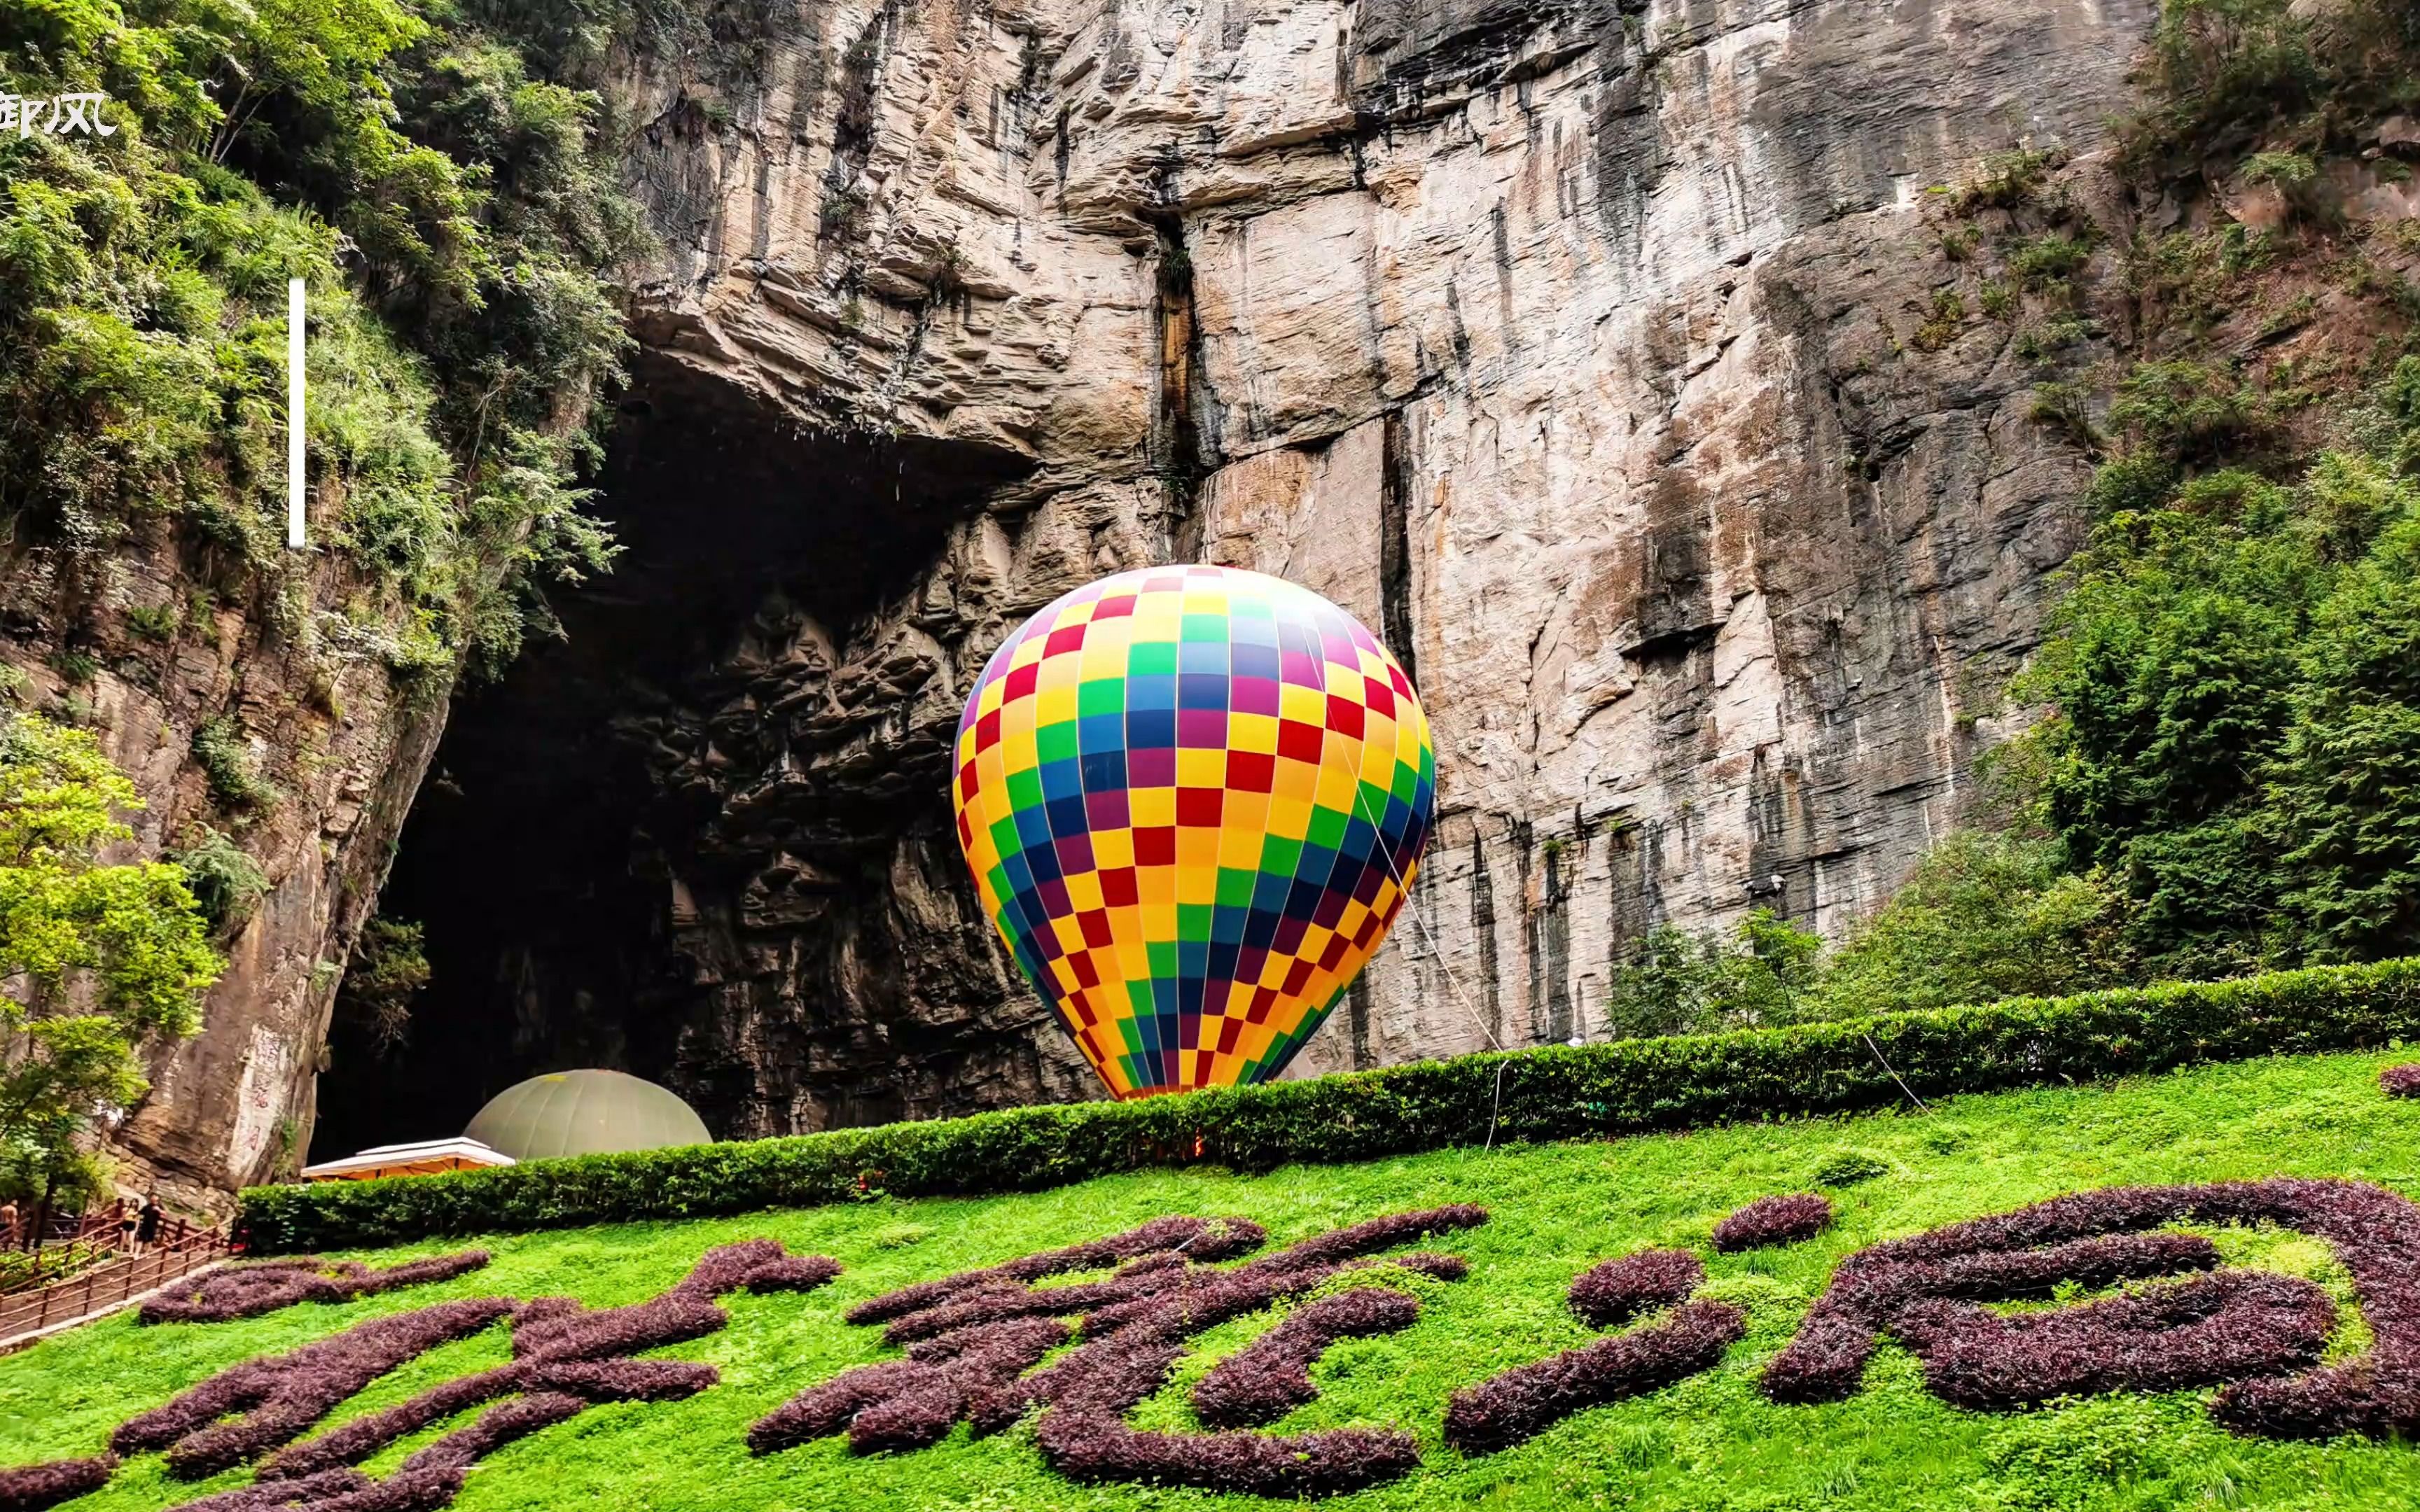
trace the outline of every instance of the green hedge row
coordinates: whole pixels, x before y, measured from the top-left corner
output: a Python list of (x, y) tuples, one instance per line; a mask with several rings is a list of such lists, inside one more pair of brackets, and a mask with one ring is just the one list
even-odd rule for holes
[(2420, 959), (2372, 965), (2312, 969), (2215, 983), (2175, 984), (1773, 1029), (1479, 1055), (1357, 1073), (1145, 1100), (1036, 1106), (958, 1119), (620, 1155), (601, 1155), (441, 1176), (254, 1188), (242, 1194), (240, 1221), (254, 1252), (375, 1246), (419, 1239), (644, 1219), (681, 1218), (845, 1201), (877, 1193), (920, 1196), (1030, 1191), (1150, 1165), (1204, 1164), (1255, 1171), (1298, 1162), (1340, 1162), (1482, 1142), (1494, 1120), (1497, 1142), (1547, 1140), (1873, 1108), (1905, 1102), (1899, 1079), (1922, 1097), (2145, 1072), (2197, 1062), (2356, 1048), (2420, 1036)]

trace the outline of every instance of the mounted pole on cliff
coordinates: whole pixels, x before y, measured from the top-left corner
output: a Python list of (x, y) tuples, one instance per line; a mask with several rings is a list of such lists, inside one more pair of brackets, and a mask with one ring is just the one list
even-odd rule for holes
[(288, 484), (287, 546), (296, 549), (304, 547), (305, 516), (304, 500), (305, 463), (304, 432), (305, 380), (304, 377), (305, 279), (296, 277), (289, 279), (287, 315), (287, 480)]

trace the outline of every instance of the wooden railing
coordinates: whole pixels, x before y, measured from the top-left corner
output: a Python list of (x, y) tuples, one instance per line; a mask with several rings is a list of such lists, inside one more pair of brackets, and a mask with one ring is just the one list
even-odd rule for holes
[[(123, 1240), (119, 1214), (105, 1210), (94, 1214), (53, 1220), (42, 1248), (0, 1252), (0, 1304), (18, 1293), (34, 1290), (116, 1257), (121, 1252)], [(196, 1229), (183, 1218), (170, 1218), (161, 1226), (159, 1243), (179, 1246)]]
[(58, 1323), (116, 1306), (226, 1256), (230, 1247), (224, 1229), (189, 1229), (179, 1237), (165, 1239), (144, 1254), (89, 1267), (73, 1275), (30, 1290), (0, 1298), (0, 1346)]

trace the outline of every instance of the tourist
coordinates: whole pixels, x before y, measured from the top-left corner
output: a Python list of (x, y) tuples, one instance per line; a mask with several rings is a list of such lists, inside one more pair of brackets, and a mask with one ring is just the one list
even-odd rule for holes
[(13, 1199), (0, 1203), (0, 1252), (15, 1249), (18, 1242), (20, 1215), (17, 1204)]
[(147, 1195), (141, 1206), (134, 1236), (135, 1241), (134, 1253), (138, 1256), (146, 1252), (158, 1242), (163, 1218), (163, 1214), (155, 1191)]
[(119, 1251), (128, 1254), (137, 1253), (136, 1239), (139, 1224), (139, 1217), (134, 1208), (130, 1206), (125, 1198), (119, 1197), (116, 1204)]

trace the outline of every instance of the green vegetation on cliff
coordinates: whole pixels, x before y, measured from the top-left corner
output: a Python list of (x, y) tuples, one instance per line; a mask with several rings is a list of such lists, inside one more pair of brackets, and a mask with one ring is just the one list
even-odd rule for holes
[(464, 655), (501, 663), (542, 613), (532, 580), (600, 567), (610, 548), (579, 510), (587, 406), (628, 346), (601, 273), (640, 243), (640, 222), (591, 150), (593, 97), (531, 77), (514, 49), (442, 8), (396, 0), (271, 0), (255, 7), (203, 0), (22, 0), (0, 8), (7, 87), (25, 97), (97, 90), (111, 135), (0, 135), (0, 342), (12, 355), (0, 382), (0, 509), (24, 538), (97, 558), (163, 517), (207, 548), (263, 613), (299, 617), (283, 580), (301, 567), (281, 551), (285, 281), (311, 282), (311, 461), (322, 531), (351, 563), (356, 587), (329, 634), (358, 641), (403, 674), (450, 671)]

